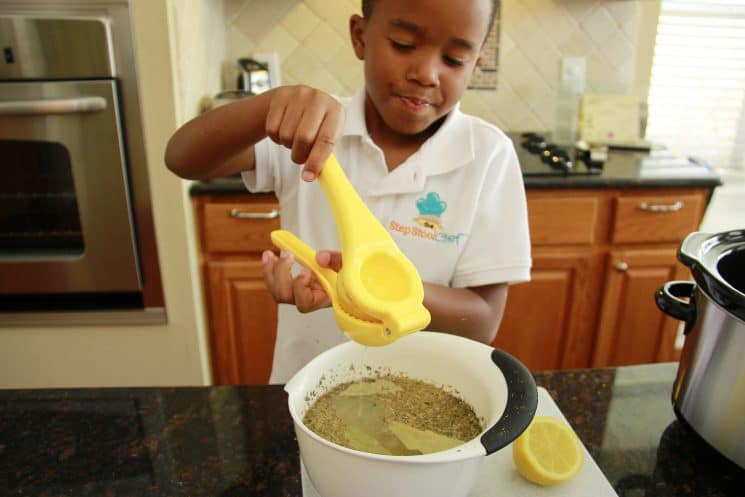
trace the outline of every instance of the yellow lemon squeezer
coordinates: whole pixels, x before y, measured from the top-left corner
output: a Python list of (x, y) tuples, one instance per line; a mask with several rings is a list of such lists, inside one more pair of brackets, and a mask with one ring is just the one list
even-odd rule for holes
[(315, 260), (315, 251), (292, 233), (285, 230), (276, 230), (271, 233), (271, 239), (276, 246), (293, 254), (298, 262), (307, 267), (313, 272), (330, 298), (337, 323), (349, 338), (363, 345), (378, 346), (389, 344), (401, 337), (426, 327), (430, 321), (430, 314), (423, 304), (424, 291), (421, 279), (415, 267), (396, 245), (390, 235), (364, 204), (333, 154), (326, 161), (318, 179), (329, 202), (338, 232), (342, 257), (342, 269), (337, 273), (330, 269), (320, 267)]

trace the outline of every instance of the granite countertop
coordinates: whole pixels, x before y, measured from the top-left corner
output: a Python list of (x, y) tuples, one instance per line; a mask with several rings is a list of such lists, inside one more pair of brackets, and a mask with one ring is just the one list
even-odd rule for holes
[[(129, 495), (178, 496), (254, 496), (300, 497), (302, 492), (298, 449), (286, 403), (286, 395), (281, 386), (10, 390), (0, 391), (0, 495), (46, 496)], [(547, 389), (620, 496), (684, 496), (707, 497), (742, 495), (745, 472), (709, 448), (675, 417), (669, 399), (677, 364), (535, 373), (537, 383)]]
[[(637, 187), (656, 188), (697, 187), (713, 188), (721, 184), (720, 178), (714, 170), (707, 165), (687, 160), (672, 158), (664, 151), (650, 153), (627, 150), (617, 150), (609, 154), (600, 174), (583, 175), (524, 175), (524, 182), (526, 189), (607, 188), (633, 188)], [(250, 195), (239, 175), (191, 184), (190, 191), (191, 195), (214, 195), (237, 194)]]

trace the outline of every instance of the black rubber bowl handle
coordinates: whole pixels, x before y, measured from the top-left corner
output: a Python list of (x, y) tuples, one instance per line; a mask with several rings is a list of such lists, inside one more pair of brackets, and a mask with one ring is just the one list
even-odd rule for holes
[(492, 360), (504, 375), (507, 385), (508, 397), (504, 412), (498, 421), (483, 434), (480, 440), (488, 455), (506, 446), (518, 437), (527, 427), (534, 417), (537, 407), (538, 396), (537, 387), (533, 375), (523, 364), (507, 353), (498, 349), (494, 349), (491, 354)]

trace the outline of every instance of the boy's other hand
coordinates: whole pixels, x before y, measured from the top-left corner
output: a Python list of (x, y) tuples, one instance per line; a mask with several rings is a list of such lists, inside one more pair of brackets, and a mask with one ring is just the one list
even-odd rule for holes
[(291, 159), (298, 164), (304, 164), (302, 178), (306, 181), (313, 181), (319, 174), (325, 161), (333, 151), (335, 143), (341, 134), (344, 121), (344, 111), (342, 105), (330, 95), (324, 92), (307, 86), (299, 85), (280, 87), (272, 90), (272, 96), (266, 120), (266, 133), (273, 141), (292, 150)]
[(304, 267), (299, 275), (293, 278), (291, 270), (295, 258), (290, 254), (283, 253), (280, 257), (268, 250), (262, 253), (263, 274), (266, 286), (276, 302), (281, 303), (294, 304), (300, 312), (305, 313), (313, 311), (323, 307), (327, 307), (331, 304), (330, 299), (320, 283), (310, 270)]

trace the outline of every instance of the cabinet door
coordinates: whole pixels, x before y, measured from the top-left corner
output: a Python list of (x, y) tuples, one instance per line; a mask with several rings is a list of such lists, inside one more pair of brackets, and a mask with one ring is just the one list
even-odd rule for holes
[(210, 325), (210, 340), (214, 384), (266, 384), (270, 376), (277, 322), (277, 306), (264, 284), (260, 260), (247, 259), (208, 261), (205, 266), (206, 295)]
[(558, 369), (564, 367), (586, 367), (590, 359), (592, 336), (592, 317), (587, 314), (593, 311), (585, 294), (594, 285), (587, 279), (598, 271), (591, 271), (595, 259), (590, 250), (547, 249), (533, 253), (533, 266), (530, 282), (510, 286), (504, 317), (498, 334), (492, 345), (513, 355), (533, 371)]
[(676, 332), (680, 322), (668, 316), (657, 308), (654, 296), (657, 289), (668, 280), (687, 279), (688, 270), (676, 260), (676, 247), (642, 250), (613, 250), (610, 256), (592, 365), (596, 367), (613, 366), (679, 360), (679, 351), (674, 348)]

